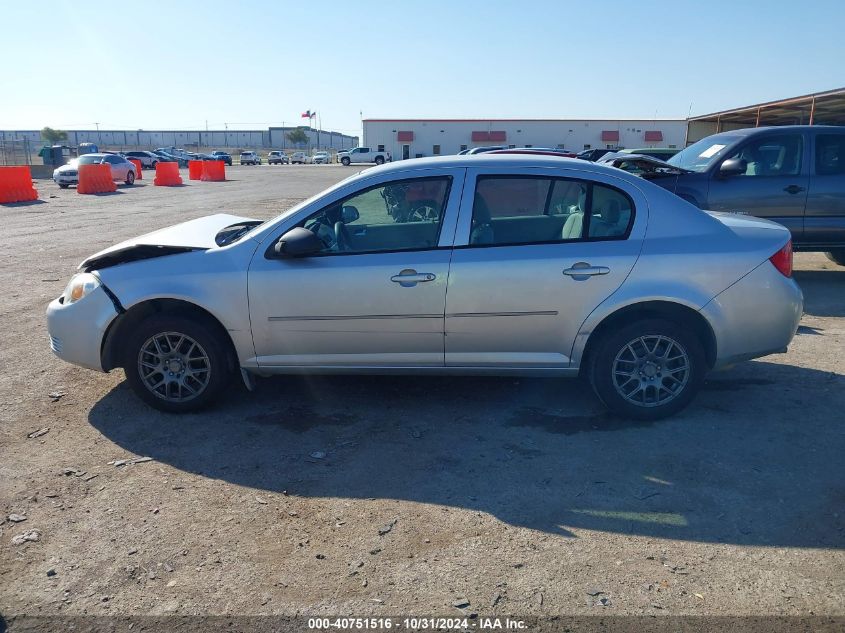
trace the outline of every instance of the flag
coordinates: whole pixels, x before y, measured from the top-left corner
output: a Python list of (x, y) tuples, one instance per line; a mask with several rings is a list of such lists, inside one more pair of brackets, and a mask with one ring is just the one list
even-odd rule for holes
[(308, 118), (310, 119), (316, 116), (316, 112), (311, 112), (310, 110), (306, 110), (308, 111), (302, 113), (300, 118)]

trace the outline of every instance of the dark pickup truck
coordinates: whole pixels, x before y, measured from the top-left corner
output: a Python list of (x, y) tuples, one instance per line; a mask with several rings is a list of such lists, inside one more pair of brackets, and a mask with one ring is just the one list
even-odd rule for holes
[(773, 220), (790, 229), (795, 250), (827, 252), (831, 260), (845, 266), (845, 127), (816, 125), (750, 128), (724, 132), (707, 137), (686, 148), (667, 161), (674, 169), (659, 169), (648, 175), (648, 179), (703, 209), (744, 213)]

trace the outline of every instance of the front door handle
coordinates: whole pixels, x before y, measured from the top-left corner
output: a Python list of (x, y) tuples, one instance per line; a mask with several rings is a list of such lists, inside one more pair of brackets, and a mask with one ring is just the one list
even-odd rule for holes
[(570, 268), (563, 270), (563, 274), (571, 277), (576, 280), (585, 280), (592, 276), (609, 274), (610, 270), (607, 266), (593, 266), (586, 262), (577, 262)]
[(436, 275), (432, 273), (419, 273), (412, 269), (404, 269), (399, 274), (391, 276), (390, 280), (395, 283), (399, 283), (402, 287), (410, 287), (414, 286), (418, 283), (430, 282), (436, 280)]
[(788, 193), (792, 194), (796, 194), (805, 191), (804, 187), (799, 186), (794, 184), (786, 187), (783, 190)]

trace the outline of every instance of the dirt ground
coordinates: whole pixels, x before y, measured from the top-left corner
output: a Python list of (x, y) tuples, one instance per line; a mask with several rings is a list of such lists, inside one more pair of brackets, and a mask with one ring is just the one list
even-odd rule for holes
[[(419, 614), (714, 614), (845, 615), (845, 271), (819, 254), (797, 254), (795, 277), (805, 292), (806, 314), (790, 350), (712, 375), (694, 404), (675, 418), (649, 424), (609, 418), (580, 381), (500, 378), (331, 377), (262, 379), (255, 394), (234, 387), (212, 412), (178, 417), (155, 412), (136, 399), (124, 384), (122, 370), (100, 375), (62, 363), (49, 350), (43, 312), (86, 255), (130, 236), (217, 211), (267, 218), (354, 172), (338, 166), (270, 167), (230, 167), (228, 183), (191, 182), (183, 188), (152, 187), (151, 171), (136, 186), (103, 196), (82, 196), (47, 181), (38, 182), (41, 203), (2, 207), (0, 360), (0, 611), (6, 619), (23, 614)], [(13, 538), (34, 529), (39, 540), (13, 544)], [(137, 456), (150, 460), (115, 466)]]

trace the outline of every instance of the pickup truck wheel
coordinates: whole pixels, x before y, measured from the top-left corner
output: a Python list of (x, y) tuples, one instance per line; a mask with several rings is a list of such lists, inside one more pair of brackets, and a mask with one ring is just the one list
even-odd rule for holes
[(200, 409), (210, 404), (229, 384), (232, 374), (226, 348), (221, 344), (219, 333), (206, 321), (185, 315), (164, 313), (153, 315), (143, 321), (127, 338), (123, 364), (129, 385), (137, 396), (153, 407), (164, 411), (181, 413)]
[(350, 164), (350, 160), (348, 157), (344, 157), (341, 159), (341, 163), (345, 166), (349, 166)]
[(845, 266), (845, 249), (837, 249), (826, 253), (827, 258), (839, 265)]
[(702, 344), (690, 329), (664, 319), (646, 319), (607, 333), (597, 342), (588, 359), (587, 372), (596, 395), (614, 413), (628, 419), (655, 420), (674, 414), (688, 405), (700, 388), (705, 376), (707, 364)]
[(379, 156), (378, 155), (375, 159), (375, 164), (377, 165), (381, 165), (385, 162), (383, 157)]

